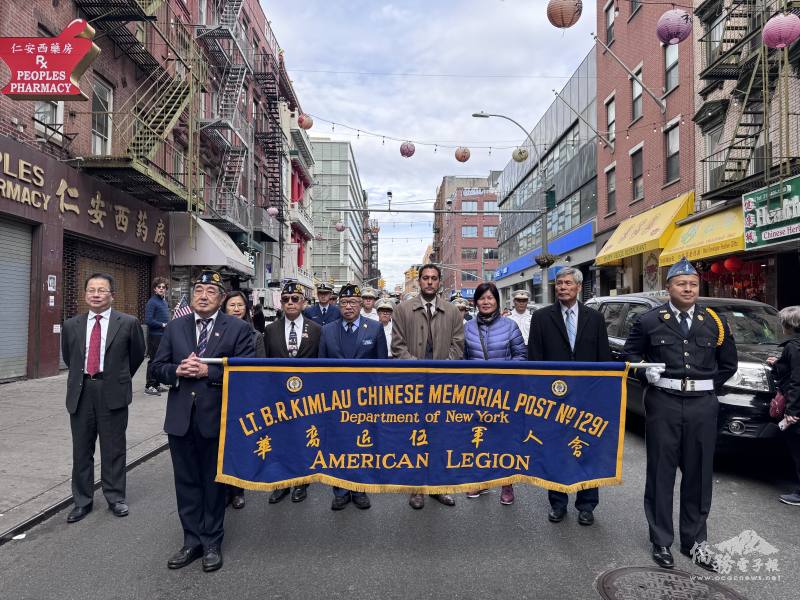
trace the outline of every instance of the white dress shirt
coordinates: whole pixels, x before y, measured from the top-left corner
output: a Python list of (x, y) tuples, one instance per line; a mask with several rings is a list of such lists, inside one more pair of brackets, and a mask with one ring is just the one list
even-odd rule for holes
[(530, 330), (531, 318), (531, 314), (526, 308), (523, 313), (519, 313), (515, 308), (511, 313), (508, 318), (517, 323), (523, 337), (525, 343), (527, 346)]
[[(674, 316), (677, 320), (678, 324), (680, 324), (680, 312), (682, 312), (669, 301), (669, 309), (673, 312)], [(695, 311), (695, 304), (691, 308), (685, 311), (689, 315), (687, 320), (690, 330), (692, 325), (693, 320), (693, 316)]]
[[(105, 312), (99, 313), (102, 318), (100, 321), (101, 330), (100, 353), (99, 372), (102, 372), (104, 367), (104, 358), (107, 336), (108, 328), (110, 320), (111, 308), (108, 308)], [(84, 352), (84, 372), (87, 372), (88, 363), (89, 347), (91, 339), (91, 334), (96, 322), (96, 313), (90, 311), (88, 315), (86, 333), (86, 338)]]
[(377, 311), (373, 307), (373, 310), (369, 312), (366, 311), (362, 308), (360, 312), (361, 316), (373, 320), (378, 321), (379, 319)]
[[(198, 313), (192, 313), (195, 320), (196, 327), (195, 332), (196, 340), (196, 344), (199, 343), (199, 339), (200, 333), (202, 329), (202, 324), (199, 320), (204, 318), (196, 314)], [(217, 311), (210, 317), (211, 322), (208, 328), (207, 335), (207, 341), (210, 341), (211, 334), (213, 330), (219, 311)]]
[(291, 323), (294, 322), (295, 324), (295, 330), (297, 338), (297, 348), (298, 350), (302, 342), (301, 337), (304, 323), (304, 319), (302, 313), (293, 321), (292, 321), (287, 318), (285, 320), (285, 342), (287, 350), (289, 349), (289, 339), (291, 328)]
[(392, 332), (392, 322), (390, 319), (389, 323), (383, 326), (387, 343), (388, 355), (390, 359), (392, 356), (391, 346)]

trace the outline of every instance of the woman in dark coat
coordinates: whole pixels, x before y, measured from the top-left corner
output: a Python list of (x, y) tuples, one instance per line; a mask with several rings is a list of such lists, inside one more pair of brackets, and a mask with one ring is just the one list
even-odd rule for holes
[[(253, 321), (251, 317), (248, 302), (244, 293), (238, 290), (234, 290), (229, 293), (222, 305), (222, 309), (227, 315), (236, 317), (244, 320), (253, 327)], [(228, 485), (228, 501), (234, 509), (240, 509), (245, 506), (244, 489), (235, 486)], [(255, 352), (255, 357), (262, 358), (266, 356), (264, 340), (264, 334), (253, 328), (253, 333), (256, 351)]]
[(784, 417), (782, 423), (785, 427), (784, 435), (795, 465), (797, 481), (797, 488), (791, 493), (780, 495), (779, 500), (783, 503), (800, 507), (800, 427), (797, 423), (800, 413), (800, 306), (793, 306), (782, 309), (778, 314), (785, 333), (790, 337), (781, 344), (783, 351), (779, 358), (770, 357), (767, 362), (772, 365), (774, 378), (780, 391), (784, 395), (786, 402)]
[[(476, 288), (474, 296), (478, 315), (464, 325), (464, 359), (469, 360), (503, 360), (524, 361), (527, 357), (527, 348), (517, 323), (511, 319), (501, 316), (499, 294), (494, 282), (483, 282)], [(502, 505), (511, 505), (514, 501), (513, 485), (502, 486), (500, 500)], [(489, 491), (484, 488), (467, 493), (467, 498), (476, 498)]]

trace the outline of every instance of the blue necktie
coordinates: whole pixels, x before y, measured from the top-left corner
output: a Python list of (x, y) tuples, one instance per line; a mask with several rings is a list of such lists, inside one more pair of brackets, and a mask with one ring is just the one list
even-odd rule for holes
[(199, 335), (196, 355), (199, 357), (203, 357), (205, 351), (207, 346), (208, 340), (209, 327), (213, 319), (208, 319), (201, 319), (197, 320), (201, 323), (202, 327)]
[(683, 333), (685, 337), (688, 337), (690, 328), (689, 327), (688, 316), (688, 312), (680, 312), (680, 325)]
[(571, 348), (574, 352), (575, 341), (576, 335), (576, 328), (573, 316), (572, 309), (567, 309), (566, 314), (565, 323), (569, 341)]

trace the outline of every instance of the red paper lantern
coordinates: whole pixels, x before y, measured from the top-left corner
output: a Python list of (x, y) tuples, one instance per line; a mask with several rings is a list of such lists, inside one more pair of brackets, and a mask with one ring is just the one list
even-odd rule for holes
[(739, 271), (743, 266), (743, 262), (738, 256), (733, 256), (728, 258), (723, 262), (723, 266), (730, 272), (735, 273)]
[(470, 150), (465, 147), (458, 147), (455, 152), (455, 158), (460, 162), (465, 162), (469, 160), (470, 156)]
[(679, 9), (674, 9), (664, 12), (657, 22), (656, 31), (657, 36), (662, 43), (670, 45), (674, 45), (679, 43), (688, 38), (692, 30), (692, 18), (686, 11)]
[(789, 46), (795, 42), (800, 36), (800, 17), (792, 13), (785, 14), (781, 13), (774, 16), (764, 25), (762, 36), (764, 44), (770, 48), (777, 49), (781, 49)]
[(274, 217), (278, 215), (279, 211), (277, 207), (273, 206), (270, 206), (267, 210), (267, 212), (270, 217)]
[(724, 267), (722, 263), (718, 262), (713, 262), (710, 268), (710, 271), (716, 275), (721, 275), (724, 271)]
[(582, 11), (582, 0), (550, 0), (547, 7), (547, 18), (553, 26), (564, 29), (573, 26), (580, 18)]
[(304, 114), (300, 114), (297, 119), (298, 126), (302, 129), (309, 130), (313, 125), (313, 119), (310, 115)]
[(407, 158), (412, 156), (415, 152), (415, 145), (411, 142), (403, 142), (400, 147), (400, 155)]

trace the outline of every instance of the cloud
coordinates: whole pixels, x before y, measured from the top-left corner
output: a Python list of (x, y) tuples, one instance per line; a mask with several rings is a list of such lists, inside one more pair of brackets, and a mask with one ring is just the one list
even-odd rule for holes
[[(443, 176), (486, 176), (490, 170), (502, 170), (510, 158), (511, 148), (522, 141), (521, 132), (506, 121), (474, 119), (470, 114), (478, 110), (507, 114), (531, 129), (554, 99), (551, 89), (560, 89), (591, 48), (590, 32), (596, 29), (595, 3), (584, 3), (584, 13), (576, 27), (561, 32), (546, 21), (545, 2), (472, 0), (407, 1), (400, 4), (379, 4), (367, 0), (343, 2), (272, 0), (263, 5), (285, 55), (287, 67), (304, 111), (316, 116), (312, 135), (352, 141), (363, 188), (368, 191), (370, 207), (385, 207), (386, 190), (393, 191), (393, 206), (414, 202), (414, 206), (430, 206)], [(404, 269), (420, 260), (432, 237), (430, 214), (373, 214), (381, 224), (379, 263), (390, 288), (402, 281)], [(438, 148), (418, 143), (411, 159), (401, 158), (398, 141), (372, 137), (365, 132), (440, 144)], [(452, 145), (467, 144), (472, 150), (471, 160), (463, 164), (454, 160)], [(334, 131), (326, 120), (349, 125), (361, 132), (336, 126)]]

